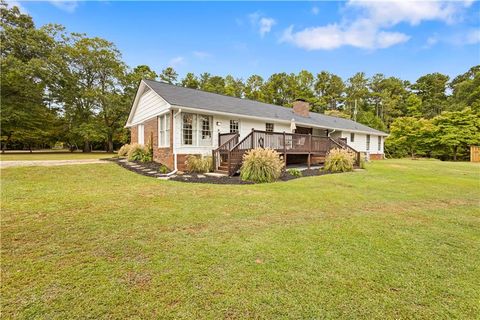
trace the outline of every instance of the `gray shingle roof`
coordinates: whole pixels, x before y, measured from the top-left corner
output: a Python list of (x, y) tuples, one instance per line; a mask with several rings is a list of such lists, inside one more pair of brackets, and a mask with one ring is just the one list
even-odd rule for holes
[(276, 119), (290, 122), (293, 118), (297, 124), (311, 125), (326, 128), (338, 129), (350, 131), (360, 131), (380, 135), (388, 135), (380, 131), (350, 120), (312, 112), (309, 113), (309, 117), (304, 117), (294, 113), (292, 108), (285, 107), (244, 99), (227, 96), (173, 85), (161, 82), (149, 80), (143, 80), (148, 86), (166, 100), (169, 104), (182, 107), (199, 109), (216, 112), (220, 112), (261, 118)]

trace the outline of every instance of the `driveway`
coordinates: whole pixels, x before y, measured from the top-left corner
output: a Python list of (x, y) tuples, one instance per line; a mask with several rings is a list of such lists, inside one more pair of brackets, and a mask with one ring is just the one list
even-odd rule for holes
[(107, 161), (94, 159), (80, 159), (78, 160), (42, 160), (20, 161), (0, 161), (0, 168), (20, 167), (29, 166), (57, 166), (68, 165), (91, 164), (108, 163)]

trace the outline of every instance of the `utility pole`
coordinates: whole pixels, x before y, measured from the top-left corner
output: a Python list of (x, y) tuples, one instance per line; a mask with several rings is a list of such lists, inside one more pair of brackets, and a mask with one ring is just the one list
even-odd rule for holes
[(355, 99), (354, 102), (354, 110), (353, 115), (354, 121), (356, 121), (357, 111), (357, 99)]

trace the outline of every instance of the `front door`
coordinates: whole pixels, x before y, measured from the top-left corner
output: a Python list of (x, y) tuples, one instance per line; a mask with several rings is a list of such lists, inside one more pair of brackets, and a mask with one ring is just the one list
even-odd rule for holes
[(295, 133), (302, 134), (312, 134), (312, 128), (303, 127), (299, 126), (297, 126), (295, 130)]

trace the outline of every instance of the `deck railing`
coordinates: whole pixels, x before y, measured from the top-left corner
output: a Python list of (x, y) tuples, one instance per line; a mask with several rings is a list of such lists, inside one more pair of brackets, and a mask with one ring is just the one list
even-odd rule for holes
[(256, 130), (252, 130), (249, 134), (240, 141), (238, 141), (238, 134), (229, 138), (220, 147), (213, 151), (213, 156), (214, 170), (218, 169), (222, 161), (228, 163), (228, 173), (232, 175), (239, 170), (242, 164), (243, 156), (248, 150), (255, 148), (268, 148), (276, 150), (286, 158), (287, 154), (304, 154), (325, 156), (331, 149), (336, 148), (348, 149), (356, 154), (356, 164), (360, 164), (360, 154), (355, 150), (342, 141), (336, 140), (329, 137), (306, 134), (271, 132)]

